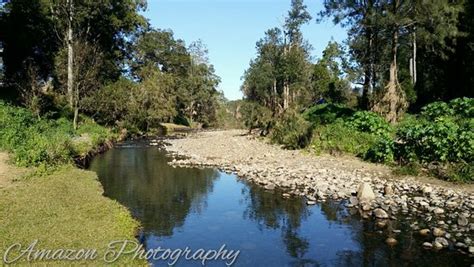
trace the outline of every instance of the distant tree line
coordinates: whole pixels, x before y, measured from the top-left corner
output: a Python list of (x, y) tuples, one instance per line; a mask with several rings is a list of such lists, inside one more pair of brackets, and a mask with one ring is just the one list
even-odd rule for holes
[(160, 122), (177, 122), (183, 124), (198, 123), (205, 126), (215, 122), (218, 102), (222, 94), (216, 90), (220, 80), (208, 60), (206, 47), (199, 40), (187, 46), (182, 40), (175, 38), (170, 30), (154, 29), (140, 13), (146, 6), (146, 0), (106, 0), (96, 1), (74, 0), (10, 0), (0, 6), (0, 41), (4, 47), (3, 58), (4, 62), (2, 96), (24, 104), (35, 112), (39, 117), (57, 112), (68, 113), (73, 119), (75, 128), (81, 113), (91, 116), (98, 121), (107, 125), (120, 126), (145, 131), (158, 127)]

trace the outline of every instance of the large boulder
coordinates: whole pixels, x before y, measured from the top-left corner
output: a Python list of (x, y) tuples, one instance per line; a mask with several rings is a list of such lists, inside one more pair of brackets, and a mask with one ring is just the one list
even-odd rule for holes
[(367, 202), (371, 201), (375, 199), (375, 195), (371, 187), (368, 183), (362, 183), (359, 187), (357, 192), (357, 196), (360, 202)]

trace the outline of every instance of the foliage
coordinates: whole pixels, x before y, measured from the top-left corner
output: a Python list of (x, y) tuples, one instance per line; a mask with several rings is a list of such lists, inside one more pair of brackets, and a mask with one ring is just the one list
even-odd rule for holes
[(332, 104), (328, 103), (330, 104), (325, 104), (315, 105), (307, 109), (303, 113), (303, 117), (307, 120), (316, 125), (323, 124), (333, 123), (338, 119), (346, 119), (354, 114), (354, 110), (349, 108), (344, 105), (340, 104)]
[(84, 148), (83, 142), (74, 143), (73, 139), (75, 135), (72, 125), (67, 119), (49, 120), (44, 119), (40, 120), (29, 111), (25, 109), (11, 106), (0, 101), (0, 149), (8, 151), (12, 153), (16, 164), (20, 166), (55, 166), (71, 162), (73, 157), (84, 151), (90, 150), (107, 139), (113, 138), (113, 134), (109, 131), (91, 121), (87, 121), (80, 125), (77, 134), (89, 133), (89, 138), (83, 141), (88, 145)]
[(434, 102), (429, 104), (425, 106), (420, 110), (422, 110), (420, 114), (430, 120), (433, 120), (440, 117), (447, 116), (452, 116), (454, 115), (454, 111), (450, 108), (448, 104), (444, 102), (438, 101), (439, 102)]
[(364, 156), (369, 148), (376, 142), (377, 138), (372, 134), (356, 131), (348, 127), (342, 120), (338, 120), (333, 123), (320, 126), (314, 129), (313, 137), (311, 144), (311, 148), (318, 154), (325, 151), (332, 154), (341, 152), (360, 156)]
[(366, 111), (357, 111), (350, 117), (346, 119), (346, 122), (349, 127), (359, 131), (364, 132), (378, 136), (388, 138), (393, 130), (384, 118), (375, 113)]
[(311, 124), (305, 120), (304, 120), (302, 116), (293, 111), (288, 111), (283, 114), (283, 117), (278, 120), (277, 121), (271, 133), (271, 140), (276, 143), (281, 144), (288, 149), (294, 149), (303, 148), (307, 146), (311, 141), (312, 129)]
[(258, 103), (247, 101), (243, 101), (240, 111), (242, 115), (242, 120), (244, 124), (250, 131), (256, 128), (264, 128), (268, 127), (271, 120), (271, 115), (272, 117), (271, 111), (267, 108), (258, 104)]
[(364, 159), (369, 161), (381, 163), (389, 163), (393, 162), (394, 158), (394, 142), (392, 139), (385, 137), (381, 137), (377, 139), (377, 140), (367, 151), (364, 156)]
[(416, 160), (426, 163), (434, 161), (445, 162), (449, 161), (456, 162), (460, 160), (472, 160), (474, 148), (474, 133), (465, 126), (461, 127), (449, 118), (439, 118), (434, 121), (422, 121), (402, 127), (397, 130), (397, 137), (398, 141), (396, 145), (397, 157), (402, 161), (406, 162)]

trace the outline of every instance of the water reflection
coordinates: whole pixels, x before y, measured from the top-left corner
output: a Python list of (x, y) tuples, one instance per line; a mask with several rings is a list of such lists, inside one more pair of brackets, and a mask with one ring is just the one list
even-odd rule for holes
[(114, 149), (113, 153), (106, 153), (91, 163), (91, 168), (97, 172), (105, 189), (105, 195), (117, 200), (129, 208), (134, 216), (140, 221), (146, 232), (161, 236), (172, 236), (174, 228), (182, 226), (187, 215), (191, 212), (201, 212), (206, 207), (206, 195), (212, 191), (213, 181), (218, 177), (218, 173), (211, 169), (202, 170), (186, 168), (170, 168), (163, 157), (157, 150), (144, 147), (129, 147), (118, 149)]
[[(161, 247), (174, 249), (188, 247), (192, 249), (217, 249), (224, 243), (228, 248), (241, 251), (236, 266), (406, 266), (410, 265), (425, 266), (469, 265), (469, 258), (458, 254), (428, 252), (421, 249), (422, 240), (416, 239), (402, 220), (393, 222), (385, 230), (377, 229), (373, 222), (362, 220), (356, 215), (351, 215), (341, 202), (329, 202), (309, 207), (299, 198), (282, 199), (280, 192), (268, 192), (257, 186), (240, 181), (233, 176), (210, 169), (182, 168), (173, 168), (168, 165), (165, 153), (155, 148), (128, 146), (111, 150), (95, 159), (91, 164), (91, 169), (97, 172), (105, 190), (106, 195), (128, 207), (143, 226), (141, 240), (148, 249)], [(394, 235), (393, 229), (402, 229), (402, 234), (395, 235), (400, 244), (393, 248), (388, 247), (384, 241), (387, 236)], [(200, 262), (179, 261), (177, 266), (200, 266)], [(222, 266), (223, 262), (208, 262), (212, 266)], [(151, 262), (155, 265), (164, 265), (164, 262)]]

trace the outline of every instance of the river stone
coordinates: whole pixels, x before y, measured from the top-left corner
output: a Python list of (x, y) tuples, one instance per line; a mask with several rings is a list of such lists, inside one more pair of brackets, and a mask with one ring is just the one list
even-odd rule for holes
[(469, 253), (474, 254), (474, 246), (470, 246), (469, 249)]
[(316, 203), (316, 201), (309, 200), (305, 203), (307, 203), (307, 205), (315, 205)]
[(436, 242), (440, 243), (443, 247), (448, 247), (449, 245), (449, 243), (447, 239), (443, 237), (438, 237), (435, 239), (435, 243)]
[(433, 236), (438, 237), (444, 236), (445, 232), (444, 230), (436, 227), (435, 228), (434, 227), (432, 231), (433, 235)]
[(432, 192), (433, 190), (431, 187), (427, 186), (426, 186), (422, 188), (422, 192), (425, 194), (428, 194)]
[(273, 184), (269, 184), (264, 187), (266, 190), (274, 190), (275, 189), (275, 185)]
[(395, 238), (390, 237), (386, 239), (386, 241), (387, 245), (392, 246), (396, 245), (398, 242)]
[(357, 192), (357, 196), (360, 202), (361, 201), (370, 201), (374, 199), (375, 199), (375, 195), (372, 189), (368, 183), (362, 183), (359, 187)]
[(384, 193), (387, 197), (388, 196), (393, 194), (393, 189), (391, 185), (386, 185), (384, 189)]
[(458, 218), (457, 223), (458, 225), (463, 226), (467, 226), (469, 222), (467, 218), (465, 216), (461, 215)]
[(443, 245), (440, 243), (436, 241), (434, 241), (433, 244), (433, 248), (437, 250), (439, 250), (443, 248)]
[(423, 247), (427, 249), (430, 249), (434, 246), (432, 244), (428, 242), (424, 242), (422, 245)]
[(419, 232), (420, 235), (425, 236), (429, 235), (430, 231), (429, 229), (421, 229)]
[(354, 206), (358, 205), (359, 203), (358, 199), (356, 198), (358, 197), (351, 196), (349, 200), (349, 203)]
[(437, 209), (436, 207), (433, 211), (433, 213), (438, 214), (443, 214), (444, 212), (444, 210), (438, 207)]
[(382, 209), (378, 208), (374, 210), (374, 214), (376, 218), (381, 219), (387, 219), (389, 217), (386, 211)]

